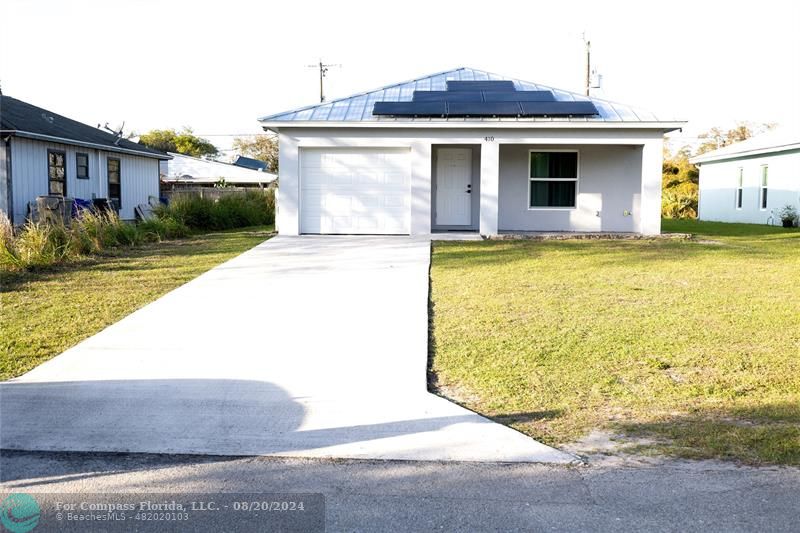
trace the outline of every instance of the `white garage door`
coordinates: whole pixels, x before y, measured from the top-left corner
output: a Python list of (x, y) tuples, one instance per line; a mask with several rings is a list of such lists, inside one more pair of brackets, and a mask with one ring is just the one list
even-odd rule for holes
[(410, 234), (410, 158), (408, 149), (366, 148), (302, 148), (301, 152), (300, 173), (301, 198), (300, 203), (300, 233), (324, 234)]

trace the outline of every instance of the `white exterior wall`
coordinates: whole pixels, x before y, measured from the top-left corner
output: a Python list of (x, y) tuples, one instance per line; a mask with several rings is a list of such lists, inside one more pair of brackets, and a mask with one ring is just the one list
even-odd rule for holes
[[(135, 219), (134, 210), (136, 205), (148, 202), (149, 196), (159, 196), (159, 168), (157, 159), (129, 155), (63, 144), (13, 137), (11, 141), (11, 157), (13, 208), (14, 224), (20, 224), (26, 219), (28, 203), (37, 197), (48, 193), (48, 173), (47, 150), (60, 150), (66, 153), (67, 197), (87, 199), (107, 197), (107, 182), (106, 163), (108, 157), (121, 159), (122, 204), (119, 216), (124, 219)], [(75, 153), (85, 153), (89, 155), (89, 179), (78, 179)]]
[(641, 232), (642, 146), (594, 145), (561, 145), (558, 149), (575, 150), (578, 154), (578, 168), (577, 199), (575, 208), (529, 208), (529, 150), (546, 151), (547, 145), (504, 145), (500, 150), (499, 229), (509, 231), (565, 231), (565, 227), (573, 231)]
[[(631, 231), (653, 234), (660, 233), (661, 175), (661, 159), (662, 131), (626, 129), (526, 129), (412, 128), (282, 128), (279, 135), (280, 149), (280, 198), (278, 227), (281, 234), (294, 235), (299, 234), (299, 150), (306, 147), (410, 147), (412, 172), (412, 206), (411, 235), (425, 235), (431, 232), (431, 207), (432, 145), (481, 145), (480, 189), (481, 193), (480, 232), (484, 234), (494, 234), (499, 230), (606, 231)], [(502, 153), (508, 149), (507, 145), (566, 146), (582, 145), (598, 154), (605, 148), (613, 149), (614, 156), (596, 159), (593, 183), (605, 204), (598, 219), (589, 196), (581, 199), (580, 215), (560, 219), (545, 227), (525, 224), (521, 227), (505, 227), (501, 221), (508, 222), (501, 196), (503, 190), (501, 171), (504, 167)], [(623, 204), (631, 206), (633, 213), (629, 220), (618, 221), (611, 214), (604, 224), (602, 212), (621, 213)], [(620, 184), (624, 184), (625, 194), (618, 194)], [(527, 193), (520, 197), (527, 203)]]
[[(763, 224), (767, 223), (772, 211), (783, 207), (788, 204), (800, 209), (800, 149), (781, 153), (704, 163), (700, 164), (699, 207), (699, 220)], [(768, 165), (768, 182), (767, 209), (760, 209), (760, 191), (761, 169), (763, 165)], [(739, 168), (743, 169), (743, 196), (741, 209), (736, 209), (736, 195)]]

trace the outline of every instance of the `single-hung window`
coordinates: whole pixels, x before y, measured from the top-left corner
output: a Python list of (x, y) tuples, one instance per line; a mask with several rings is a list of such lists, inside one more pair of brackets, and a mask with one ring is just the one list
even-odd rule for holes
[(760, 198), (760, 209), (765, 210), (767, 207), (768, 180), (768, 165), (761, 165), (761, 175)]
[(739, 166), (738, 171), (737, 183), (736, 196), (736, 209), (742, 209), (743, 201), (743, 168)]
[(66, 183), (66, 157), (64, 151), (48, 150), (48, 194), (64, 196), (67, 194)]
[(576, 151), (553, 152), (531, 151), (529, 162), (529, 208), (576, 208), (578, 174), (578, 155)]
[(80, 179), (89, 179), (89, 158), (88, 154), (84, 153), (76, 153), (76, 177)]
[(107, 171), (108, 193), (108, 197), (116, 210), (121, 210), (121, 171), (120, 158), (107, 158)]

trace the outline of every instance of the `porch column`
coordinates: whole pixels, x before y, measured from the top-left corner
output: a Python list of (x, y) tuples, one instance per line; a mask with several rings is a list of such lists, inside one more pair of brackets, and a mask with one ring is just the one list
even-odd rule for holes
[(410, 231), (411, 235), (429, 235), (431, 231), (431, 196), (432, 184), (431, 157), (432, 151), (430, 142), (424, 141), (413, 141), (411, 145), (411, 189), (412, 197)]
[(640, 208), (640, 232), (645, 235), (657, 235), (661, 233), (661, 203), (662, 179), (663, 139), (660, 137), (656, 139), (646, 141), (643, 146), (642, 155), (641, 191)]
[(479, 230), (481, 235), (496, 235), (498, 231), (499, 169), (499, 143), (493, 140), (482, 142), (480, 158), (480, 221)]

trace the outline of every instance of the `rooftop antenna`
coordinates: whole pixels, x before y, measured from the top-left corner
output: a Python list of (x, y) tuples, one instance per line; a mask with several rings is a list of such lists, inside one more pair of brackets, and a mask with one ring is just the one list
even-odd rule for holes
[(582, 34), (582, 38), (585, 45), (586, 58), (585, 67), (585, 92), (586, 96), (590, 96), (591, 82), (591, 43), (586, 37), (586, 33), (585, 30)]
[(323, 84), (323, 80), (326, 76), (329, 68), (334, 67), (338, 68), (342, 66), (341, 64), (324, 64), (320, 58), (318, 64), (307, 65), (307, 68), (319, 68), (320, 98), (321, 103), (325, 101), (324, 91)]
[(103, 128), (116, 136), (116, 140), (113, 142), (117, 146), (122, 137), (125, 123), (124, 120), (121, 126), (120, 126), (118, 131), (108, 126), (110, 125), (106, 122)]

